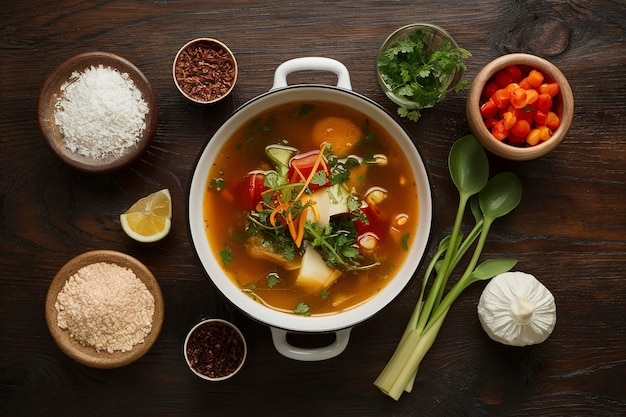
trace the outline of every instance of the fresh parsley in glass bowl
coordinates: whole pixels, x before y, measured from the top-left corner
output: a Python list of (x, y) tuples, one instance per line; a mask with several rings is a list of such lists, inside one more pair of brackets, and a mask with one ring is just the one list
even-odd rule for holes
[(469, 51), (458, 46), (454, 39), (442, 28), (432, 24), (417, 23), (400, 27), (386, 39), (380, 49), (377, 58), (377, 77), (380, 85), (388, 98), (399, 106), (398, 114), (416, 122), (421, 116), (420, 110), (432, 107), (439, 102), (451, 91), (462, 91), (470, 82), (461, 78), (466, 67), (465, 62), (471, 55)]

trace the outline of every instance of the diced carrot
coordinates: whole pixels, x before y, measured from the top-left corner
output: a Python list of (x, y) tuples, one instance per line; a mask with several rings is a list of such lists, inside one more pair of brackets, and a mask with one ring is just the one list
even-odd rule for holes
[(546, 126), (539, 126), (538, 128), (540, 131), (541, 135), (540, 137), (542, 141), (546, 141), (550, 138), (552, 133), (548, 127)]
[(531, 86), (536, 88), (540, 86), (544, 79), (544, 75), (539, 71), (535, 69), (532, 69), (529, 73), (527, 79)]
[(560, 118), (554, 112), (550, 111), (547, 115), (546, 126), (553, 130), (555, 130), (559, 127), (560, 123)]
[(532, 89), (533, 87), (530, 83), (527, 77), (526, 77), (519, 82), (519, 86), (522, 88), (528, 89)]
[(522, 119), (523, 120), (517, 120), (510, 130), (511, 130), (511, 134), (512, 134), (519, 137), (524, 138), (528, 135), (531, 129), (530, 125), (527, 121)]
[(535, 114), (535, 118), (534, 119), (537, 125), (546, 125), (547, 119), (547, 112), (541, 111), (539, 108)]
[(509, 106), (510, 102), (510, 93), (503, 89), (500, 89), (495, 92), (491, 98), (496, 105), (499, 109), (503, 109)]
[(539, 143), (541, 139), (541, 133), (540, 129), (536, 128), (533, 128), (526, 137), (526, 143), (527, 143), (531, 146), (533, 146)]
[(550, 95), (552, 97), (554, 97), (559, 93), (560, 89), (557, 83), (544, 83), (539, 86), (539, 92), (542, 93), (546, 93)]
[(515, 108), (520, 109), (526, 106), (527, 105), (526, 94), (526, 90), (520, 87), (516, 87), (511, 93), (511, 103)]
[(483, 118), (484, 119), (488, 119), (493, 118), (496, 114), (498, 109), (496, 105), (492, 99), (489, 99), (488, 101), (484, 103), (481, 107), (481, 114)]
[(528, 105), (532, 104), (536, 102), (539, 96), (539, 94), (536, 89), (531, 88), (530, 89), (526, 89), (526, 101)]
[(505, 112), (502, 119), (505, 131), (506, 130), (510, 130), (517, 121), (517, 119), (514, 113), (509, 111), (510, 112)]
[(542, 93), (538, 95), (537, 104), (537, 108), (546, 113), (552, 108), (553, 103), (552, 96), (549, 95), (551, 94), (546, 93)]
[(509, 132), (508, 130), (504, 128), (504, 122), (501, 120), (496, 122), (492, 128), (492, 135), (497, 139), (501, 141), (503, 141), (508, 136)]
[(519, 84), (515, 83), (511, 83), (504, 87), (504, 89), (511, 94), (512, 94), (515, 89), (518, 88), (519, 88)]

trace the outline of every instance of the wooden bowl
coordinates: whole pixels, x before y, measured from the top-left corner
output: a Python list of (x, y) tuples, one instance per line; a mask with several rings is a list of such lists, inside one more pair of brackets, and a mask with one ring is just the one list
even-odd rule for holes
[[(235, 57), (231, 50), (221, 41), (211, 38), (198, 38), (188, 42), (180, 48), (173, 61), (172, 72), (175, 85), (181, 94), (190, 101), (199, 104), (214, 104), (226, 98), (234, 89), (238, 74), (238, 65)], [(214, 73), (205, 73), (208, 66), (212, 68), (217, 67)], [(217, 60), (220, 64), (216, 65)]]
[[(188, 367), (194, 374), (203, 379), (216, 382), (231, 378), (240, 371), (244, 364), (247, 356), (247, 344), (242, 332), (231, 322), (221, 319), (206, 319), (195, 325), (186, 336), (183, 346), (183, 354)], [(201, 369), (209, 368), (212, 374), (206, 375)], [(230, 364), (225, 367), (221, 365), (224, 359)], [(199, 332), (199, 337), (194, 337), (195, 332)], [(234, 355), (225, 358), (225, 354)], [(206, 343), (207, 339), (211, 342)]]
[[(108, 173), (122, 169), (138, 159), (149, 146), (155, 134), (158, 121), (158, 108), (155, 94), (148, 80), (137, 67), (127, 60), (114, 54), (105, 52), (89, 52), (77, 55), (60, 64), (47, 78), (41, 88), (38, 99), (38, 118), (40, 129), (46, 144), (55, 156), (68, 165), (80, 171), (90, 173)], [(93, 158), (71, 151), (66, 145), (54, 117), (55, 105), (61, 94), (61, 88), (70, 78), (73, 72), (84, 72), (86, 69), (100, 65), (116, 69), (123, 74), (127, 74), (140, 91), (143, 99), (148, 105), (148, 112), (144, 119), (146, 126), (136, 143), (126, 148), (122, 154), (112, 153), (101, 158)]]
[[(148, 268), (135, 258), (119, 252), (108, 250), (96, 250), (81, 254), (67, 262), (58, 272), (52, 281), (46, 297), (45, 314), (47, 324), (54, 341), (63, 352), (76, 361), (87, 366), (104, 369), (122, 367), (135, 361), (148, 352), (155, 342), (161, 330), (164, 316), (164, 302), (158, 282)], [(68, 330), (61, 329), (57, 323), (57, 311), (55, 307), (55, 303), (67, 280), (80, 269), (88, 265), (100, 262), (114, 263), (119, 266), (131, 269), (135, 274), (146, 286), (154, 298), (155, 307), (151, 331), (145, 338), (143, 343), (136, 344), (131, 350), (124, 352), (117, 350), (112, 353), (105, 351), (98, 351), (93, 347), (81, 345), (78, 341), (70, 337)]]
[[(489, 151), (506, 159), (523, 161), (538, 158), (547, 154), (556, 148), (564, 139), (570, 127), (573, 118), (574, 100), (571, 88), (566, 78), (560, 70), (550, 62), (540, 57), (528, 54), (516, 53), (502, 56), (488, 63), (477, 75), (470, 87), (466, 104), (466, 114), (471, 131), (480, 143)], [(554, 81), (559, 85), (560, 91), (553, 101), (553, 111), (560, 117), (560, 125), (553, 133), (549, 140), (533, 146), (521, 147), (508, 144), (495, 138), (487, 128), (480, 112), (481, 100), (481, 95), (487, 83), (501, 70), (511, 65), (516, 65), (523, 68), (534, 68), (540, 70), (549, 81)]]

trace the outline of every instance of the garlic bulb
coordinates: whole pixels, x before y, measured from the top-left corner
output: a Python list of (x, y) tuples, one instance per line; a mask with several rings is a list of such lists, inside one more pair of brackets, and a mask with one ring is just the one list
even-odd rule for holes
[(543, 342), (552, 332), (556, 323), (556, 307), (553, 295), (547, 288), (532, 275), (521, 272), (507, 272), (492, 278), (485, 288), (480, 298), (478, 306), (478, 315), (483, 328), (490, 338), (501, 343), (513, 346), (525, 346)]

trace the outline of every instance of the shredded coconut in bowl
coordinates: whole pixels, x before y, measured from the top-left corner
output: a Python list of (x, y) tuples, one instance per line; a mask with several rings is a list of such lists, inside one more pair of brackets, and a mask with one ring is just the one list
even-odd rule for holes
[(121, 73), (115, 69), (101, 65), (89, 67), (82, 72), (73, 72), (69, 80), (61, 86), (61, 93), (55, 104), (54, 118), (67, 148), (72, 152), (95, 159), (101, 159), (111, 155), (119, 156), (138, 142), (146, 127), (145, 119), (149, 109), (147, 102), (142, 97), (141, 92), (127, 73)]
[(58, 295), (55, 305), (58, 325), (61, 329), (67, 329), (72, 337), (84, 346), (91, 346), (97, 350), (111, 353), (115, 351), (128, 352), (137, 344), (142, 343), (151, 330), (155, 306), (154, 298), (145, 285), (132, 270), (108, 262), (100, 262), (85, 266), (70, 277)]

